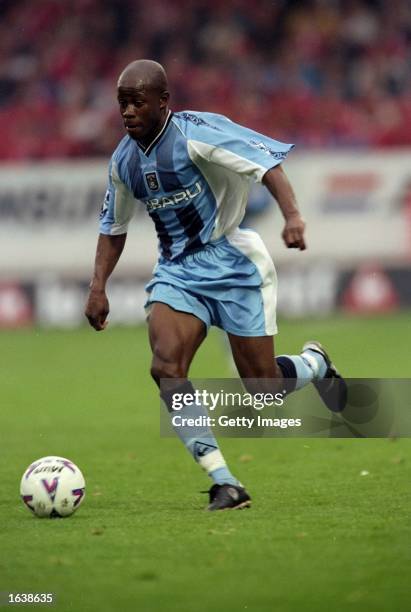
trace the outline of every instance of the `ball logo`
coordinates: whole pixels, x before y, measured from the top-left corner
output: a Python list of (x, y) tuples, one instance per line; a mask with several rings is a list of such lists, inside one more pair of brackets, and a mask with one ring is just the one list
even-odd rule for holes
[(47, 479), (42, 479), (42, 483), (48, 494), (52, 502), (53, 501), (54, 501), (57, 489), (58, 483), (58, 477), (55, 477), (50, 484)]
[(72, 491), (72, 495), (76, 497), (78, 497), (77, 498), (74, 503), (74, 507), (76, 507), (81, 501), (85, 493), (85, 488), (79, 488), (77, 489), (73, 489)]
[(79, 468), (71, 461), (63, 457), (47, 456), (32, 462), (22, 476), (20, 487), (20, 496), (26, 507), (36, 516), (40, 518), (60, 518), (67, 517), (73, 514), (83, 502), (85, 495), (85, 480)]
[(33, 501), (33, 496), (31, 495), (23, 495), (21, 496), (23, 501), (31, 511), (35, 511), (34, 510), (33, 506), (30, 503), (28, 503)]
[(27, 471), (25, 477), (25, 479), (28, 479), (29, 477), (36, 468), (40, 465), (41, 465), (41, 462), (36, 462), (32, 464), (31, 465)]
[(59, 460), (63, 465), (63, 466), (68, 468), (69, 469), (74, 473), (75, 473), (75, 467), (71, 461), (67, 460)]

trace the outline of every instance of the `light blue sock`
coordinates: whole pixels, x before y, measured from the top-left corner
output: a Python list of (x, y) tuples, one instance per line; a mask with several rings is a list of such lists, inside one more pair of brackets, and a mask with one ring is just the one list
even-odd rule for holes
[(314, 374), (314, 379), (321, 379), (325, 376), (327, 369), (327, 365), (325, 360), (323, 356), (319, 353), (312, 350), (308, 349), (302, 353), (301, 352), (301, 357), (308, 365), (312, 370)]
[[(173, 426), (175, 432), (196, 461), (208, 474), (215, 484), (225, 484), (238, 485), (239, 481), (234, 477), (227, 466), (216, 439), (210, 428), (206, 425), (200, 425), (196, 426)], [(194, 404), (190, 406), (185, 406), (179, 411), (174, 411), (170, 412), (170, 417), (180, 414), (182, 418), (190, 418), (192, 419), (209, 416), (206, 410), (201, 404)]]
[(304, 387), (314, 379), (323, 379), (327, 369), (326, 363), (321, 354), (311, 350), (307, 350), (299, 355), (288, 355), (280, 356), (291, 360), (294, 365), (296, 373), (296, 378), (297, 380), (295, 390), (298, 390)]

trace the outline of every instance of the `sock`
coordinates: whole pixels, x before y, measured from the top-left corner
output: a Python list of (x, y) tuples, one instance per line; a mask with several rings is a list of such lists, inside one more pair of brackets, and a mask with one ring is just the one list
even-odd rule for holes
[(288, 393), (302, 388), (314, 379), (320, 379), (324, 377), (327, 367), (325, 360), (319, 353), (308, 349), (299, 355), (282, 355), (276, 358), (283, 375), (286, 389)]
[[(195, 460), (207, 473), (214, 483), (220, 485), (225, 484), (238, 485), (239, 481), (233, 476), (228, 467), (220, 450), (216, 439), (210, 428), (206, 426), (175, 426), (174, 430), (187, 449)], [(187, 393), (194, 394), (194, 387), (188, 381), (169, 391), (162, 391), (161, 396), (166, 405), (170, 415), (180, 414), (183, 418), (189, 418), (208, 417), (207, 411), (200, 403), (184, 406), (181, 410), (177, 411), (172, 407), (172, 396), (176, 393)]]

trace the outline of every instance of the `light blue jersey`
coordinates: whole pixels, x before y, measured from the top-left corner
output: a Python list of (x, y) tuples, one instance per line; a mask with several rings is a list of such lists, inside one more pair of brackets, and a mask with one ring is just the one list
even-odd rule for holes
[(230, 333), (245, 336), (273, 335), (276, 331), (276, 297), (277, 283), (274, 265), (260, 237), (254, 231), (237, 229), (244, 217), (251, 181), (261, 181), (266, 172), (283, 161), (293, 145), (281, 143), (234, 123), (225, 117), (217, 114), (186, 111), (168, 115), (162, 130), (145, 150), (127, 134), (120, 143), (110, 161), (109, 184), (101, 214), (101, 234), (116, 235), (125, 234), (136, 207), (144, 204), (155, 225), (159, 241), (160, 256), (152, 279), (146, 288), (148, 295), (146, 307), (148, 312), (154, 302), (162, 302), (176, 310), (192, 314), (204, 322), (205, 326), (216, 325)]
[(221, 115), (188, 111), (169, 114), (162, 130), (145, 150), (128, 135), (123, 138), (113, 155), (110, 163), (109, 184), (101, 215), (100, 233), (114, 235), (125, 233), (137, 205), (144, 204), (156, 227), (161, 253), (165, 258), (173, 260), (220, 238), (236, 229), (244, 217), (251, 181), (260, 181), (266, 172), (283, 161), (292, 146), (269, 138), (233, 122)]

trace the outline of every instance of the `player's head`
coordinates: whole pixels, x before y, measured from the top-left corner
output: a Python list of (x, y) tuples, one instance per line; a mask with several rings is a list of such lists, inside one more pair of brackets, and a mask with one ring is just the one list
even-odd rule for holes
[(120, 110), (127, 132), (132, 138), (148, 144), (155, 136), (162, 126), (167, 113), (169, 96), (167, 78), (164, 68), (159, 63), (149, 60), (136, 60), (126, 66), (119, 77), (117, 85), (118, 99)]

